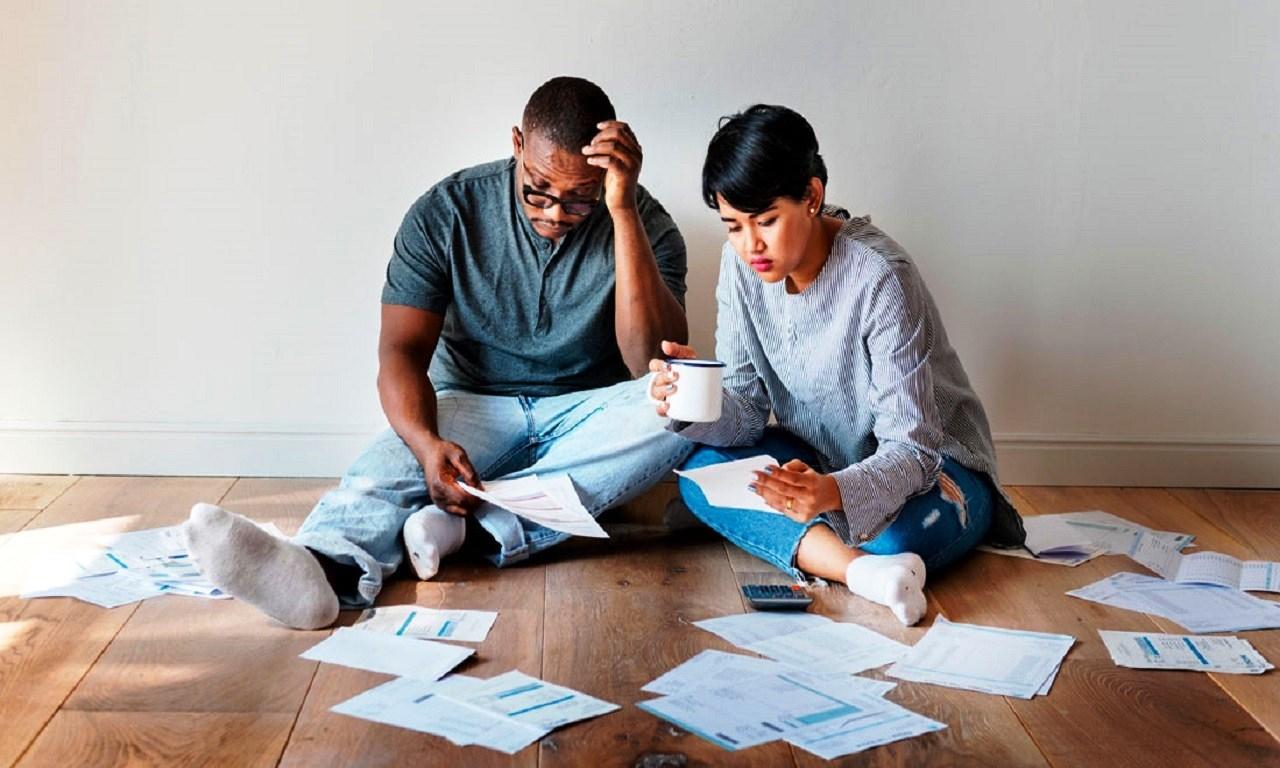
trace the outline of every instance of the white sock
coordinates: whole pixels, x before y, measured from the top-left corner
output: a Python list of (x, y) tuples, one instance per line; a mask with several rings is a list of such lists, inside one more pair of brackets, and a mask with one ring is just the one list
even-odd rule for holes
[(420, 580), (429, 580), (437, 574), (442, 558), (457, 551), (462, 546), (465, 535), (465, 518), (449, 513), (430, 506), (417, 512), (407, 519), (403, 528), (403, 538), (413, 568)]
[(923, 560), (913, 552), (894, 555), (862, 555), (853, 559), (846, 571), (846, 584), (851, 591), (866, 599), (889, 607), (896, 617), (906, 626), (915, 625), (927, 611), (927, 602), (923, 592), (926, 580), (926, 570)]
[(337, 617), (339, 606), (338, 599), (315, 555), (305, 548), (288, 540), (275, 537), (248, 519), (211, 504), (199, 503), (192, 508), (189, 519), (182, 527), (190, 554), (204, 576), (219, 589), (247, 602), (281, 623), (297, 629), (314, 629), (331, 625)]

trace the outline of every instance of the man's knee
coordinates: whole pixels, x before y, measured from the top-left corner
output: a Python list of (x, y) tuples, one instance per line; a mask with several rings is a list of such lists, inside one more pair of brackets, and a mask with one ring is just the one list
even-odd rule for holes
[(370, 490), (384, 483), (402, 483), (406, 480), (422, 480), (422, 469), (415, 455), (393, 430), (388, 429), (377, 437), (369, 447), (356, 459), (343, 478), (343, 486), (355, 489)]

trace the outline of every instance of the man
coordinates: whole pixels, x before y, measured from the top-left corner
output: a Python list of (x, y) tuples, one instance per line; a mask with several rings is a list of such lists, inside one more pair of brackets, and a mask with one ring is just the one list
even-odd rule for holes
[(406, 547), (419, 578), (434, 577), (440, 558), (457, 550), (468, 534), (482, 538), (497, 565), (511, 565), (568, 537), (479, 501), (458, 486), (501, 477), (568, 473), (593, 516), (642, 492), (684, 459), (693, 445), (666, 431), (637, 380), (663, 339), (687, 340), (684, 306), (685, 242), (667, 212), (638, 184), (642, 149), (600, 88), (582, 78), (556, 77), (534, 91), (512, 136), (513, 158), (458, 171), (431, 188), (410, 208), (395, 239), (382, 297), (378, 391), (391, 428), (374, 442), (310, 514), (293, 541), (274, 538), (244, 518), (212, 505), (197, 504), (184, 528), (192, 554), (212, 583), (293, 628), (316, 628), (332, 624), (339, 608), (371, 606), (383, 583), (400, 565)]

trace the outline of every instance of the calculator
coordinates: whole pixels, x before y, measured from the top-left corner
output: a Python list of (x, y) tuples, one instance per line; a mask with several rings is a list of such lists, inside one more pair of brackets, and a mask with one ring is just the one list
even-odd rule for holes
[(750, 584), (741, 586), (742, 593), (748, 600), (753, 608), (760, 610), (805, 610), (813, 601), (803, 588), (797, 585), (769, 584)]

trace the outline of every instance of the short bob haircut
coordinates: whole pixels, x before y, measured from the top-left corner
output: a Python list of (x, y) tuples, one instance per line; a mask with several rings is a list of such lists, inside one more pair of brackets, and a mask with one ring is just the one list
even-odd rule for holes
[(709, 145), (702, 175), (702, 197), (710, 208), (718, 208), (718, 194), (735, 209), (748, 213), (760, 213), (781, 197), (802, 201), (807, 192), (810, 180), (815, 177), (827, 184), (827, 173), (813, 128), (800, 114), (784, 106), (757, 104), (737, 114), (724, 118)]

